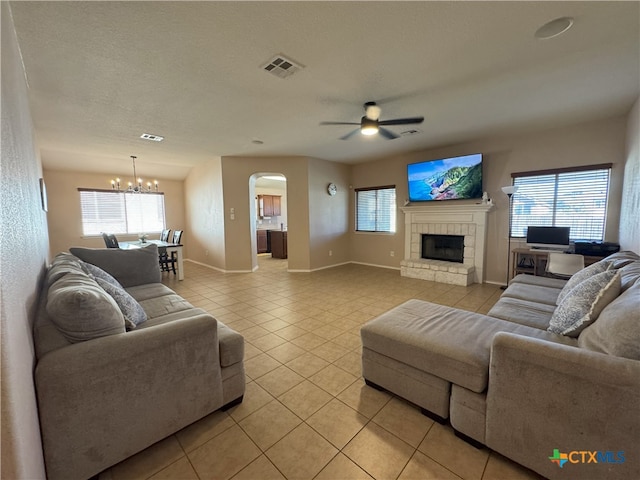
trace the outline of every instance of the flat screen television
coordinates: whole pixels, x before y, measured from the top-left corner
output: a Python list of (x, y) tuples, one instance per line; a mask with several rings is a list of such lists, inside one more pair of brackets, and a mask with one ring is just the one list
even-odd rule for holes
[(483, 193), (482, 176), (482, 154), (473, 154), (462, 156), (426, 161), (410, 164), (407, 167), (409, 202), (417, 202), (443, 200), (476, 199), (481, 198)]
[(526, 240), (527, 246), (532, 249), (555, 251), (564, 251), (569, 249), (570, 245), (570, 227), (535, 226), (528, 226)]

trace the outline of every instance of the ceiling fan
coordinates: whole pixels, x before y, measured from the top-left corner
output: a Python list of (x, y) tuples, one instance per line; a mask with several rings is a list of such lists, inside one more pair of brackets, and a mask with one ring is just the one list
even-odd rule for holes
[(342, 140), (346, 140), (358, 133), (369, 136), (378, 133), (387, 139), (392, 140), (401, 136), (383, 127), (389, 125), (397, 125), (418, 124), (424, 122), (424, 117), (416, 117), (402, 118), (379, 121), (381, 109), (375, 102), (368, 102), (364, 104), (365, 114), (361, 119), (360, 123), (352, 122), (321, 122), (320, 125), (359, 125), (359, 128), (339, 138)]

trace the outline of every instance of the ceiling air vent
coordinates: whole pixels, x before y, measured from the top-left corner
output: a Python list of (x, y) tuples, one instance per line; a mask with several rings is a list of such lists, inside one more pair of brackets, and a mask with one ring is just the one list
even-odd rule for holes
[(150, 134), (146, 133), (144, 133), (139, 137), (146, 140), (160, 142), (164, 140), (164, 137), (157, 135)]
[(266, 71), (278, 77), (282, 78), (286, 78), (290, 76), (304, 67), (291, 60), (287, 58), (282, 55), (278, 55), (273, 57), (269, 62), (261, 67)]

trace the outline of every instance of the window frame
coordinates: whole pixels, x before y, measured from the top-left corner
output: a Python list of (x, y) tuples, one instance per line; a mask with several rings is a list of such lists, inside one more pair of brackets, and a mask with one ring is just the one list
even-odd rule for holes
[[(161, 233), (166, 227), (166, 218), (165, 197), (164, 192), (153, 192), (135, 193), (127, 191), (91, 188), (78, 188), (81, 218), (82, 237), (98, 237), (104, 232), (119, 235), (133, 235)], [(120, 217), (113, 217), (113, 225), (119, 223), (124, 226), (124, 230), (116, 227), (101, 227), (99, 232), (94, 228), (86, 228), (91, 223), (85, 223), (92, 214), (85, 211), (83, 197), (83, 193), (88, 193), (96, 194), (121, 195), (114, 204), (118, 203), (121, 205), (115, 208), (113, 212), (109, 212), (105, 211), (96, 213), (104, 215), (96, 217), (93, 223), (99, 222), (106, 223), (104, 219), (110, 216), (108, 215), (120, 213)], [(153, 195), (161, 197), (161, 203), (156, 207), (155, 212), (162, 215), (161, 226), (158, 222), (155, 228), (149, 228), (145, 229), (144, 225), (136, 224), (132, 218), (143, 218), (144, 214), (144, 210), (140, 210), (131, 200), (141, 195), (148, 196)], [(130, 201), (126, 202), (129, 197)], [(118, 208), (120, 212), (116, 211)]]
[[(537, 177), (542, 181), (551, 179), (541, 177), (554, 177), (549, 184), (553, 186), (553, 200), (550, 222), (535, 223), (536, 225), (547, 226), (572, 226), (571, 240), (604, 241), (605, 236), (611, 180), (612, 163), (598, 164), (520, 172), (511, 173), (512, 185), (523, 187), (525, 185), (518, 185), (518, 179)], [(602, 224), (600, 238), (585, 238), (575, 234), (576, 226), (562, 222), (562, 213), (566, 214), (567, 208), (563, 209), (561, 203), (566, 200), (566, 194), (568, 190), (562, 191), (563, 179), (565, 184), (573, 179), (569, 176), (589, 172), (594, 172), (594, 179), (596, 178), (595, 171), (606, 171), (606, 184), (604, 188), (604, 199), (598, 198), (604, 204), (602, 216), (590, 216)], [(523, 206), (518, 204), (518, 196), (523, 194), (520, 188), (513, 196), (510, 203), (510, 238), (526, 238), (526, 232), (522, 234), (514, 234), (514, 230), (523, 227), (515, 220), (520, 214), (515, 210)], [(589, 178), (583, 178), (584, 183), (588, 184)], [(583, 205), (588, 208), (588, 204), (584, 202), (576, 205)], [(592, 230), (591, 234), (595, 233), (592, 227), (584, 227)]]
[[(388, 185), (369, 187), (355, 188), (355, 219), (354, 232), (362, 234), (370, 234), (393, 235), (397, 234), (397, 191), (395, 183), (394, 185)], [(392, 230), (378, 230), (378, 217), (380, 205), (376, 205), (376, 209), (375, 211), (376, 217), (374, 221), (376, 230), (363, 230), (359, 229), (359, 194), (362, 192), (366, 192), (386, 190), (390, 190), (393, 189), (393, 200), (389, 205), (389, 225)], [(376, 204), (377, 202), (377, 195), (376, 197)]]

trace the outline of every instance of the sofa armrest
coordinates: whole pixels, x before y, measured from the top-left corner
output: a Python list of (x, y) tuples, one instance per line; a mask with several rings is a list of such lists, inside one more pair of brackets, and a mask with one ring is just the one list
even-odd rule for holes
[(100, 338), (68, 346), (46, 354), (37, 364), (35, 374), (43, 441), (48, 478), (87, 478), (160, 440), (222, 406), (222, 384), (216, 319), (207, 313), (148, 328)]
[[(487, 398), (486, 442), (489, 447), (549, 478), (567, 478), (567, 474), (574, 478), (640, 478), (640, 451), (637, 441), (640, 430), (640, 416), (637, 411), (640, 404), (640, 362), (508, 333), (498, 333), (495, 338), (492, 347)], [(564, 453), (575, 451), (591, 451), (614, 452), (607, 458), (620, 460), (619, 451), (627, 461), (618, 462), (580, 463), (565, 465), (563, 470), (549, 459), (555, 448)]]

